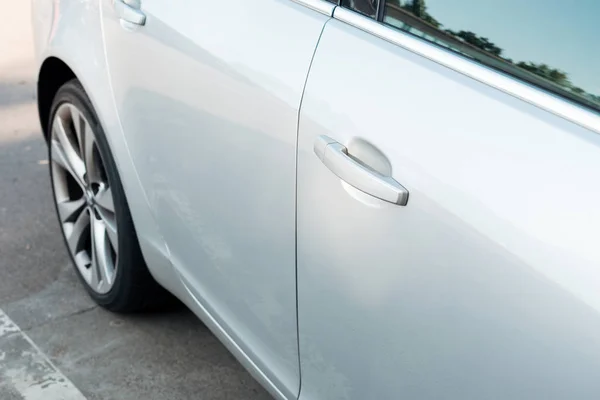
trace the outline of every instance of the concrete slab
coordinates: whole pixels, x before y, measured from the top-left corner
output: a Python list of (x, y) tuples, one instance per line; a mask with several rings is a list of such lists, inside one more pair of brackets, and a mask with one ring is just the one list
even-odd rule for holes
[(62, 319), (32, 329), (27, 333), (70, 379), (91, 399), (137, 400), (188, 399), (268, 399), (269, 397), (250, 376), (245, 373), (229, 353), (197, 318), (181, 306), (169, 312), (131, 316), (117, 316), (98, 308)]
[(47, 399), (68, 400), (86, 400), (82, 393), (75, 387), (71, 381), (62, 374), (31, 340), (28, 336), (24, 333), (0, 309), (0, 391), (2, 395), (10, 393), (11, 397), (26, 400), (43, 400)]

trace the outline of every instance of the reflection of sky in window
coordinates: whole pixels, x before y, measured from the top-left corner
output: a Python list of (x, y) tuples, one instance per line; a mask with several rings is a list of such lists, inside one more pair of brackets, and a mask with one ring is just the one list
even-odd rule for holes
[(428, 13), (443, 24), (443, 29), (462, 30), (471, 31), (480, 36), (486, 37), (493, 43), (503, 49), (503, 56), (513, 59), (515, 63), (521, 61), (547, 64), (551, 67), (566, 71), (572, 83), (593, 94), (600, 95), (600, 12), (600, 0), (576, 0), (571, 2), (563, 0), (426, 0)]

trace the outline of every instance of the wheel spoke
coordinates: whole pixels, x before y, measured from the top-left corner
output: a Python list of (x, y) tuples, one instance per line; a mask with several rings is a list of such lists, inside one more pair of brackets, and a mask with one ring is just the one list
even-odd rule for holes
[(118, 254), (118, 239), (116, 225), (116, 221), (112, 218), (108, 218), (104, 217), (103, 219), (105, 224), (106, 232), (109, 240), (116, 254), (117, 252)]
[(59, 141), (53, 139), (51, 144), (52, 148), (51, 147), (52, 153), (52, 159), (57, 163), (64, 169), (69, 171), (73, 176), (74, 174), (72, 168), (67, 159), (67, 157)]
[(115, 251), (118, 252), (118, 241), (115, 209), (111, 187), (103, 188), (95, 195), (95, 201), (97, 206), (96, 209), (98, 213), (105, 225), (107, 236)]
[(103, 221), (93, 216), (92, 221), (92, 274), (96, 276), (98, 289), (100, 289), (104, 286), (108, 286), (112, 285), (113, 275), (113, 269), (111, 266), (111, 258), (109, 244), (106, 240), (106, 227)]
[(67, 155), (67, 153), (60, 142), (56, 140), (52, 140), (51, 146), (52, 156), (52, 160), (62, 168), (69, 173), (81, 188), (84, 189), (83, 181), (78, 174), (71, 163)]
[(73, 254), (77, 254), (81, 250), (86, 238), (89, 233), (90, 217), (89, 212), (85, 211), (78, 216), (73, 224), (67, 237), (67, 241), (70, 248)]
[(75, 106), (69, 104), (68, 107), (71, 117), (76, 137), (79, 147), (79, 153), (81, 158), (83, 159), (83, 137), (84, 131), (85, 121), (83, 117), (79, 111)]
[(89, 267), (91, 265), (91, 261), (89, 253), (85, 249), (74, 255), (75, 263), (82, 275), (86, 282), (93, 282), (94, 278), (93, 273), (93, 269)]
[(75, 130), (75, 136), (79, 145), (79, 154), (82, 160), (83, 158), (83, 128), (85, 124), (83, 117), (77, 108), (73, 105), (69, 104), (68, 106), (70, 115), (73, 122), (73, 127)]
[(90, 285), (96, 290), (98, 290), (101, 279), (97, 259), (98, 257), (96, 253), (98, 252), (96, 242), (97, 229), (96, 225), (96, 219), (92, 216), (91, 235), (91, 257), (90, 270), (91, 276)]
[(79, 199), (75, 200), (69, 200), (57, 203), (58, 210), (61, 222), (65, 223), (68, 222), (72, 222), (77, 219), (77, 218), (84, 208), (86, 203), (83, 197)]
[(101, 278), (98, 267), (97, 260), (95, 245), (94, 240), (94, 229), (92, 229), (91, 253), (92, 253), (88, 271), (89, 277), (88, 281), (91, 287), (95, 290), (99, 290), (101, 283)]
[(111, 213), (115, 213), (114, 201), (113, 200), (112, 191), (110, 187), (106, 188), (102, 188), (95, 196), (96, 205), (97, 204), (105, 210)]
[(111, 244), (115, 252), (118, 253), (118, 235), (117, 230), (116, 217), (114, 213), (108, 212), (100, 207), (96, 207), (97, 214), (99, 215), (105, 227), (106, 233)]
[(102, 183), (102, 177), (98, 165), (98, 161), (96, 158), (96, 154), (94, 151), (96, 145), (94, 136), (90, 127), (82, 118), (82, 123), (80, 137), (81, 152), (87, 173), (87, 179), (88, 183)]
[(86, 266), (90, 264), (91, 262), (89, 255), (86, 251), (81, 251), (74, 256), (75, 260), (78, 265)]
[(84, 164), (77, 151), (68, 137), (62, 120), (60, 117), (56, 117), (53, 127), (53, 130), (56, 140), (52, 139), (52, 158), (55, 161), (71, 174), (72, 176), (82, 188), (85, 186), (83, 178), (86, 172)]

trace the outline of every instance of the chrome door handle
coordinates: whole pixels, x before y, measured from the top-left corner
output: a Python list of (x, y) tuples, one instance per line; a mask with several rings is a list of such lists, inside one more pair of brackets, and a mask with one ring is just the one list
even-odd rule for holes
[(145, 25), (146, 17), (144, 13), (140, 10), (138, 4), (137, 6), (133, 0), (114, 0), (114, 8), (117, 14), (121, 20), (126, 21), (133, 24), (142, 26)]
[(321, 161), (337, 176), (342, 180), (357, 189), (376, 198), (395, 204), (403, 206), (407, 204), (409, 194), (408, 190), (401, 185), (391, 177), (382, 175), (378, 172), (361, 163), (348, 154), (348, 150), (346, 147), (325, 135), (321, 135), (317, 139), (314, 145), (314, 151)]

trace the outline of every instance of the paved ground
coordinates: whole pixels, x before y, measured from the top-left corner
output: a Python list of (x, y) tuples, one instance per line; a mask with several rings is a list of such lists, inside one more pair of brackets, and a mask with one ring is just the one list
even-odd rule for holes
[(55, 400), (111, 399), (120, 400), (239, 399), (266, 399), (270, 398), (242, 368), (201, 322), (182, 306), (174, 306), (164, 312), (125, 317), (109, 313), (95, 306), (80, 287), (64, 249), (52, 203), (47, 168), (47, 157), (36, 114), (34, 96), (34, 70), (29, 19), (29, 0), (0, 0), (0, 400)]

